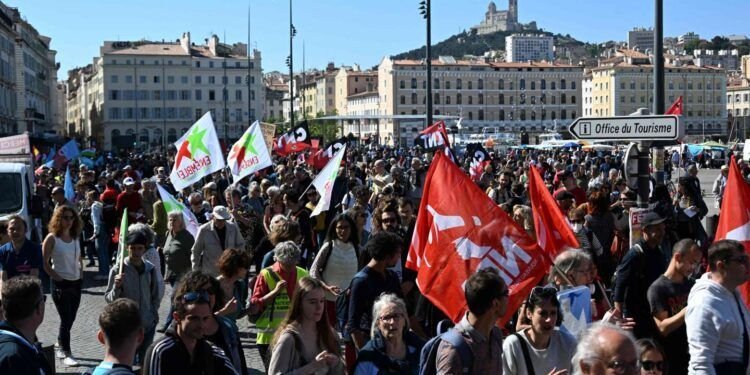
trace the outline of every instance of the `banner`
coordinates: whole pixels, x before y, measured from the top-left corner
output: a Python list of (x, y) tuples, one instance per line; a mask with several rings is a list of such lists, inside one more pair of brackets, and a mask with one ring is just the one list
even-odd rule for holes
[(174, 166), (170, 175), (170, 179), (175, 189), (179, 191), (198, 182), (201, 178), (225, 167), (225, 162), (210, 112), (206, 112), (174, 145), (177, 149)]
[(268, 150), (272, 150), (274, 146), (274, 139), (276, 128), (275, 124), (264, 123), (260, 123), (261, 130), (263, 134), (264, 141)]
[(579, 248), (580, 246), (576, 237), (566, 218), (558, 206), (556, 201), (547, 189), (545, 184), (539, 172), (536, 168), (529, 168), (528, 191), (530, 204), (532, 209), (535, 231), (539, 245), (549, 257), (550, 263), (553, 263), (555, 257), (562, 252), (570, 248)]
[(339, 168), (346, 151), (346, 146), (343, 146), (321, 171), (312, 182), (312, 184), (315, 188), (320, 196), (320, 200), (310, 215), (312, 217), (317, 215), (320, 213), (329, 209), (332, 194), (332, 190), (335, 180), (338, 175)]
[(481, 177), (482, 173), (483, 174), (485, 166), (491, 163), (490, 156), (489, 154), (481, 144), (477, 143), (473, 143), (471, 144), (467, 144), (467, 150), (466, 157), (470, 159), (470, 175), (473, 181), (477, 182)]
[(157, 184), (157, 189), (163, 203), (165, 211), (169, 214), (173, 212), (182, 212), (183, 220), (186, 230), (196, 237), (200, 225), (191, 210), (173, 197), (168, 191), (164, 189), (161, 185)]
[(538, 244), (464, 174), (462, 170), (441, 153), (436, 153), (425, 180), (425, 186), (409, 251), (406, 267), (418, 272), (417, 285), (422, 293), (455, 322), (459, 321), (467, 309), (463, 286), (470, 275), (480, 269), (489, 267), (496, 269), (509, 287), (510, 294), (506, 315), (501, 318), (501, 324), (509, 321), (531, 290), (548, 271), (548, 264)]
[[(0, 151), (4, 154), (28, 154), (32, 152), (30, 145), (29, 135), (25, 133), (23, 134), (5, 137), (0, 138)], [(38, 150), (34, 147), (34, 154), (36, 158)]]
[(63, 184), (65, 198), (72, 204), (75, 197), (75, 192), (70, 171), (70, 166), (66, 167), (66, 172), (64, 178), (64, 186)]
[(331, 142), (324, 149), (320, 149), (310, 156), (310, 157), (307, 161), (307, 163), (317, 169), (322, 169), (326, 164), (338, 151), (346, 146), (348, 141), (347, 137), (344, 137)]
[(632, 208), (629, 210), (630, 230), (630, 235), (629, 237), (631, 249), (642, 237), (642, 231), (641, 222), (644, 217), (649, 213), (654, 210), (650, 208)]
[(310, 134), (308, 127), (307, 122), (303, 121), (296, 127), (279, 136), (276, 140), (273, 151), (282, 156), (285, 156), (289, 154), (303, 151), (311, 147)]
[(234, 181), (238, 181), (248, 175), (272, 165), (272, 160), (263, 138), (259, 122), (256, 121), (246, 130), (242, 136), (232, 147), (229, 153), (227, 161)]
[(592, 321), (591, 296), (591, 292), (588, 286), (581, 286), (561, 291), (557, 293), (557, 297), (560, 304), (560, 311), (557, 313), (562, 315), (563, 320), (561, 330), (566, 331), (575, 337), (579, 337), (587, 328)]
[(432, 151), (446, 147), (449, 147), (447, 132), (443, 121), (439, 121), (421, 132), (414, 140), (414, 146), (418, 146), (422, 148), (426, 151)]

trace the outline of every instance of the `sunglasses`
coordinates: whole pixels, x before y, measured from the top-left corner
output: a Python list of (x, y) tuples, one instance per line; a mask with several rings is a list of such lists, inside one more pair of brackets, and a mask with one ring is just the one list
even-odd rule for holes
[(654, 370), (659, 371), (663, 371), (664, 369), (664, 362), (662, 361), (657, 362), (653, 361), (642, 361), (641, 364), (641, 368), (646, 371), (650, 371)]
[(194, 291), (188, 292), (182, 296), (182, 301), (185, 303), (192, 303), (200, 301), (209, 303), (209, 293), (208, 293), (204, 290), (201, 291)]

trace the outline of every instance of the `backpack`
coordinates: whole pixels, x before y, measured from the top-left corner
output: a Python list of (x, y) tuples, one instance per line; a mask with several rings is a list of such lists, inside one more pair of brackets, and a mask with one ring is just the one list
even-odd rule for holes
[(336, 307), (336, 320), (338, 323), (340, 331), (345, 341), (349, 341), (349, 339), (345, 333), (346, 329), (345, 328), (348, 322), (349, 308), (350, 302), (351, 286), (354, 281), (359, 278), (365, 278), (366, 274), (362, 271), (358, 271), (355, 275), (350, 282), (349, 286), (337, 296), (335, 303)]
[(423, 347), (420, 354), (419, 375), (428, 375), (437, 374), (436, 364), (438, 348), (441, 341), (445, 341), (451, 344), (458, 352), (461, 359), (462, 371), (463, 375), (472, 373), (473, 359), (473, 353), (460, 332), (454, 327), (439, 335), (430, 339)]

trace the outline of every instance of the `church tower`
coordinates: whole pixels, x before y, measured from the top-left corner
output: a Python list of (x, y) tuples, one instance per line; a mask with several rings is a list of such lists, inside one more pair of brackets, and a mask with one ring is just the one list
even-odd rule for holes
[(510, 24), (514, 24), (518, 23), (518, 17), (517, 0), (509, 0), (508, 13), (508, 23)]

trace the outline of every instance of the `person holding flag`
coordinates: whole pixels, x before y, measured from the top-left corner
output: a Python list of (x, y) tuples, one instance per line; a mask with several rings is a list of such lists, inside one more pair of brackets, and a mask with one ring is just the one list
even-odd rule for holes
[(315, 188), (321, 197), (317, 204), (310, 215), (310, 217), (316, 216), (322, 212), (329, 210), (333, 189), (334, 182), (339, 172), (339, 168), (346, 152), (346, 145), (344, 145), (325, 166), (312, 182), (311, 186)]
[(141, 320), (144, 331), (144, 337), (136, 352), (135, 365), (143, 361), (146, 350), (153, 341), (158, 320), (158, 308), (161, 297), (159, 289), (159, 282), (161, 278), (154, 264), (143, 258), (145, 252), (153, 242), (154, 234), (148, 226), (143, 224), (134, 224), (127, 227), (127, 216), (123, 215), (121, 234), (120, 250), (118, 254), (118, 265), (110, 270), (108, 283), (104, 295), (106, 302), (111, 303), (120, 298), (126, 298), (135, 301), (139, 306), (141, 313)]

